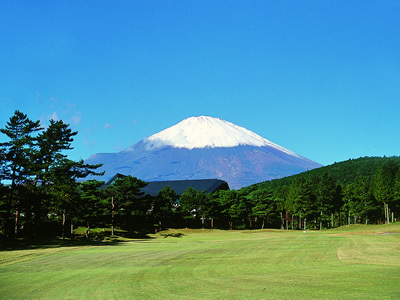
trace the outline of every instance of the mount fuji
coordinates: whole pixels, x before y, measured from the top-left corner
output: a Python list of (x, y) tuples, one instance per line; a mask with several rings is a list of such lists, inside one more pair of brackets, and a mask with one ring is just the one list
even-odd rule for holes
[(91, 164), (104, 164), (99, 170), (105, 172), (104, 176), (94, 178), (100, 180), (107, 180), (117, 173), (134, 176), (145, 181), (178, 180), (193, 179), (212, 179), (217, 178), (227, 181), (231, 188), (236, 189), (263, 181), (284, 177), (322, 166), (266, 139), (255, 133), (234, 124), (218, 118), (202, 116), (187, 118), (179, 123), (149, 137), (118, 153), (100, 153), (90, 156), (85, 162)]

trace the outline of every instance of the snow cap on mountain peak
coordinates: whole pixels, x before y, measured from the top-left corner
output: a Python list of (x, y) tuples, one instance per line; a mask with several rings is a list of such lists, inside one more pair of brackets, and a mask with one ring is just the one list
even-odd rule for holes
[(297, 154), (271, 142), (249, 130), (218, 118), (203, 116), (198, 117), (190, 117), (173, 126), (168, 128), (145, 139), (146, 148), (151, 149), (155, 149), (167, 146), (178, 148), (188, 148), (186, 149), (204, 148), (233, 147), (243, 145), (258, 146), (256, 147), (268, 146), (272, 147), (291, 155), (298, 156)]

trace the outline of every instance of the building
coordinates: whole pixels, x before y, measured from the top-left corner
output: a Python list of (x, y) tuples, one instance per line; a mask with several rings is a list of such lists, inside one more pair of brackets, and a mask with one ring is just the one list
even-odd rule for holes
[[(146, 182), (147, 186), (140, 191), (151, 196), (157, 196), (158, 194), (164, 187), (169, 186), (174, 190), (178, 197), (190, 187), (196, 190), (201, 192), (212, 193), (216, 191), (223, 190), (229, 190), (229, 186), (227, 182), (219, 179), (198, 179), (194, 180), (183, 180), (161, 181), (154, 181)], [(111, 184), (116, 180), (126, 176), (117, 172), (103, 187), (105, 187)]]
[(157, 196), (161, 189), (167, 186), (171, 187), (173, 191), (174, 190), (178, 197), (190, 187), (196, 190), (201, 192), (212, 193), (216, 191), (223, 190), (229, 190), (228, 182), (218, 179), (199, 179), (197, 180), (184, 180), (162, 181), (154, 181), (148, 182), (147, 186), (141, 191), (152, 196)]

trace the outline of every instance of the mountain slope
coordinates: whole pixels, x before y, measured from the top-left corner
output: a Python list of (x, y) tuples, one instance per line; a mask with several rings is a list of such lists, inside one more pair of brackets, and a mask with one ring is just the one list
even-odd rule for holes
[(372, 180), (377, 171), (381, 165), (390, 160), (400, 166), (400, 156), (395, 156), (393, 157), (362, 157), (355, 159), (351, 159), (315, 169), (283, 178), (270, 181), (261, 182), (251, 186), (246, 187), (251, 190), (260, 188), (265, 189), (273, 190), (280, 186), (290, 186), (295, 179), (301, 177), (307, 180), (311, 180), (313, 176), (320, 178), (327, 172), (339, 185), (345, 186), (354, 182), (358, 176), (365, 177)]
[(160, 180), (203, 179), (217, 178), (227, 181), (231, 188), (235, 189), (262, 181), (288, 176), (322, 166), (314, 162), (300, 156), (293, 152), (273, 143), (262, 137), (244, 128), (220, 119), (202, 116), (188, 118), (173, 126), (153, 135), (118, 153), (106, 153), (92, 155), (86, 162), (91, 164), (98, 163), (103, 163), (103, 169), (107, 172), (103, 178), (105, 180), (111, 177), (116, 173), (135, 176), (145, 181)]

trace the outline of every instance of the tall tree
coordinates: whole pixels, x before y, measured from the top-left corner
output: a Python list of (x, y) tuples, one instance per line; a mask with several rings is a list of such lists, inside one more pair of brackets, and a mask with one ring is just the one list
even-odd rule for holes
[(368, 220), (372, 218), (376, 219), (376, 212), (378, 211), (378, 207), (377, 202), (373, 194), (373, 187), (369, 178), (365, 176), (358, 176), (353, 184), (353, 189), (355, 196), (359, 202), (358, 207), (358, 211), (360, 215), (364, 218), (366, 224), (368, 224)]
[(151, 213), (154, 219), (154, 220), (158, 221), (160, 226), (163, 224), (165, 225), (166, 221), (172, 217), (174, 213), (174, 205), (176, 204), (177, 196), (174, 190), (170, 186), (166, 186), (160, 190), (157, 196), (152, 198), (152, 209)]
[(275, 213), (276, 207), (272, 192), (264, 189), (259, 189), (252, 192), (249, 197), (253, 205), (252, 212), (256, 219), (261, 219), (261, 229), (264, 229), (265, 223), (268, 217)]
[(15, 215), (14, 222), (14, 234), (17, 235), (19, 226), (18, 222), (21, 208), (21, 199), (17, 195), (17, 189), (23, 189), (22, 185), (31, 180), (32, 173), (31, 171), (34, 167), (33, 157), (37, 147), (34, 134), (41, 129), (39, 121), (33, 121), (28, 118), (26, 114), (16, 110), (8, 122), (4, 129), (0, 129), (0, 132), (7, 136), (8, 141), (0, 144), (2, 148), (3, 163), (1, 180), (5, 180), (11, 183), (10, 192), (8, 196), (6, 218), (6, 233), (8, 236), (11, 232), (11, 224), (12, 215)]
[(145, 187), (147, 183), (135, 177), (131, 176), (127, 176), (122, 178), (117, 179), (113, 184), (107, 187), (107, 193), (109, 196), (111, 206), (112, 226), (112, 236), (114, 231), (115, 214), (125, 215), (129, 215), (133, 214), (138, 215), (145, 215), (150, 208), (150, 204), (147, 197), (143, 197), (143, 192), (140, 190)]
[(306, 229), (307, 227), (307, 220), (314, 218), (317, 211), (316, 206), (316, 198), (312, 191), (311, 182), (307, 181), (302, 177), (297, 177), (292, 183), (289, 190), (288, 194), (288, 198), (293, 202), (294, 215), (299, 217), (299, 229), (303, 228)]
[(292, 203), (288, 200), (288, 191), (289, 189), (287, 185), (281, 185), (283, 186), (278, 186), (274, 191), (274, 196), (276, 201), (277, 207), (277, 209), (280, 215), (281, 221), (281, 230), (282, 228), (283, 230), (285, 221), (286, 221), (286, 229), (288, 229), (288, 222), (290, 219), (292, 227), (293, 230), (293, 222), (294, 224), (293, 213), (294, 211)]
[[(329, 215), (333, 216), (334, 210), (334, 202), (336, 195), (336, 183), (334, 179), (328, 174), (330, 173), (325, 172), (322, 177), (318, 182), (316, 192), (317, 203), (319, 214), (320, 223), (319, 228), (321, 230), (323, 225), (323, 221), (329, 220)], [(331, 217), (331, 227), (333, 227), (333, 217)]]
[(227, 220), (230, 229), (233, 229), (233, 225), (235, 221), (246, 218), (245, 214), (247, 211), (247, 206), (244, 200), (244, 196), (235, 190), (221, 190), (218, 194), (217, 200), (220, 211), (220, 216)]
[(390, 205), (395, 199), (395, 195), (394, 190), (396, 174), (399, 168), (397, 164), (392, 160), (386, 160), (377, 171), (375, 177), (374, 194), (378, 201), (382, 202), (384, 204), (385, 222), (388, 223), (390, 222)]
[(80, 201), (78, 209), (79, 219), (85, 222), (87, 226), (86, 237), (88, 238), (90, 233), (90, 229), (93, 224), (92, 223), (99, 217), (104, 215), (108, 206), (108, 202), (105, 196), (104, 190), (100, 187), (104, 185), (104, 181), (88, 180), (80, 184)]
[(77, 192), (79, 185), (76, 180), (92, 175), (98, 175), (95, 170), (102, 165), (93, 165), (85, 164), (83, 160), (75, 161), (68, 159), (65, 151), (73, 149), (72, 143), (77, 132), (73, 132), (69, 127), (69, 125), (60, 120), (58, 121), (50, 120), (50, 125), (37, 138), (40, 147), (35, 158), (35, 166), (36, 177), (35, 181), (39, 183), (44, 194), (48, 194), (51, 199), (51, 207), (60, 215), (62, 220), (63, 238), (65, 234), (66, 217), (72, 218), (80, 210)]
[(63, 151), (73, 149), (71, 145), (77, 132), (72, 132), (68, 124), (66, 124), (61, 120), (58, 121), (50, 120), (50, 124), (47, 129), (40, 134), (37, 139), (40, 146), (39, 150), (37, 153), (35, 162), (37, 175), (37, 180), (41, 180), (42, 185), (44, 185), (50, 180), (53, 175), (52, 172), (58, 167), (59, 163), (66, 159), (67, 155)]
[(208, 214), (207, 205), (207, 196), (205, 192), (201, 192), (197, 190), (192, 187), (188, 187), (185, 192), (183, 192), (179, 199), (179, 203), (181, 211), (183, 217), (187, 219), (194, 219), (198, 221), (201, 219), (204, 226), (204, 221)]

